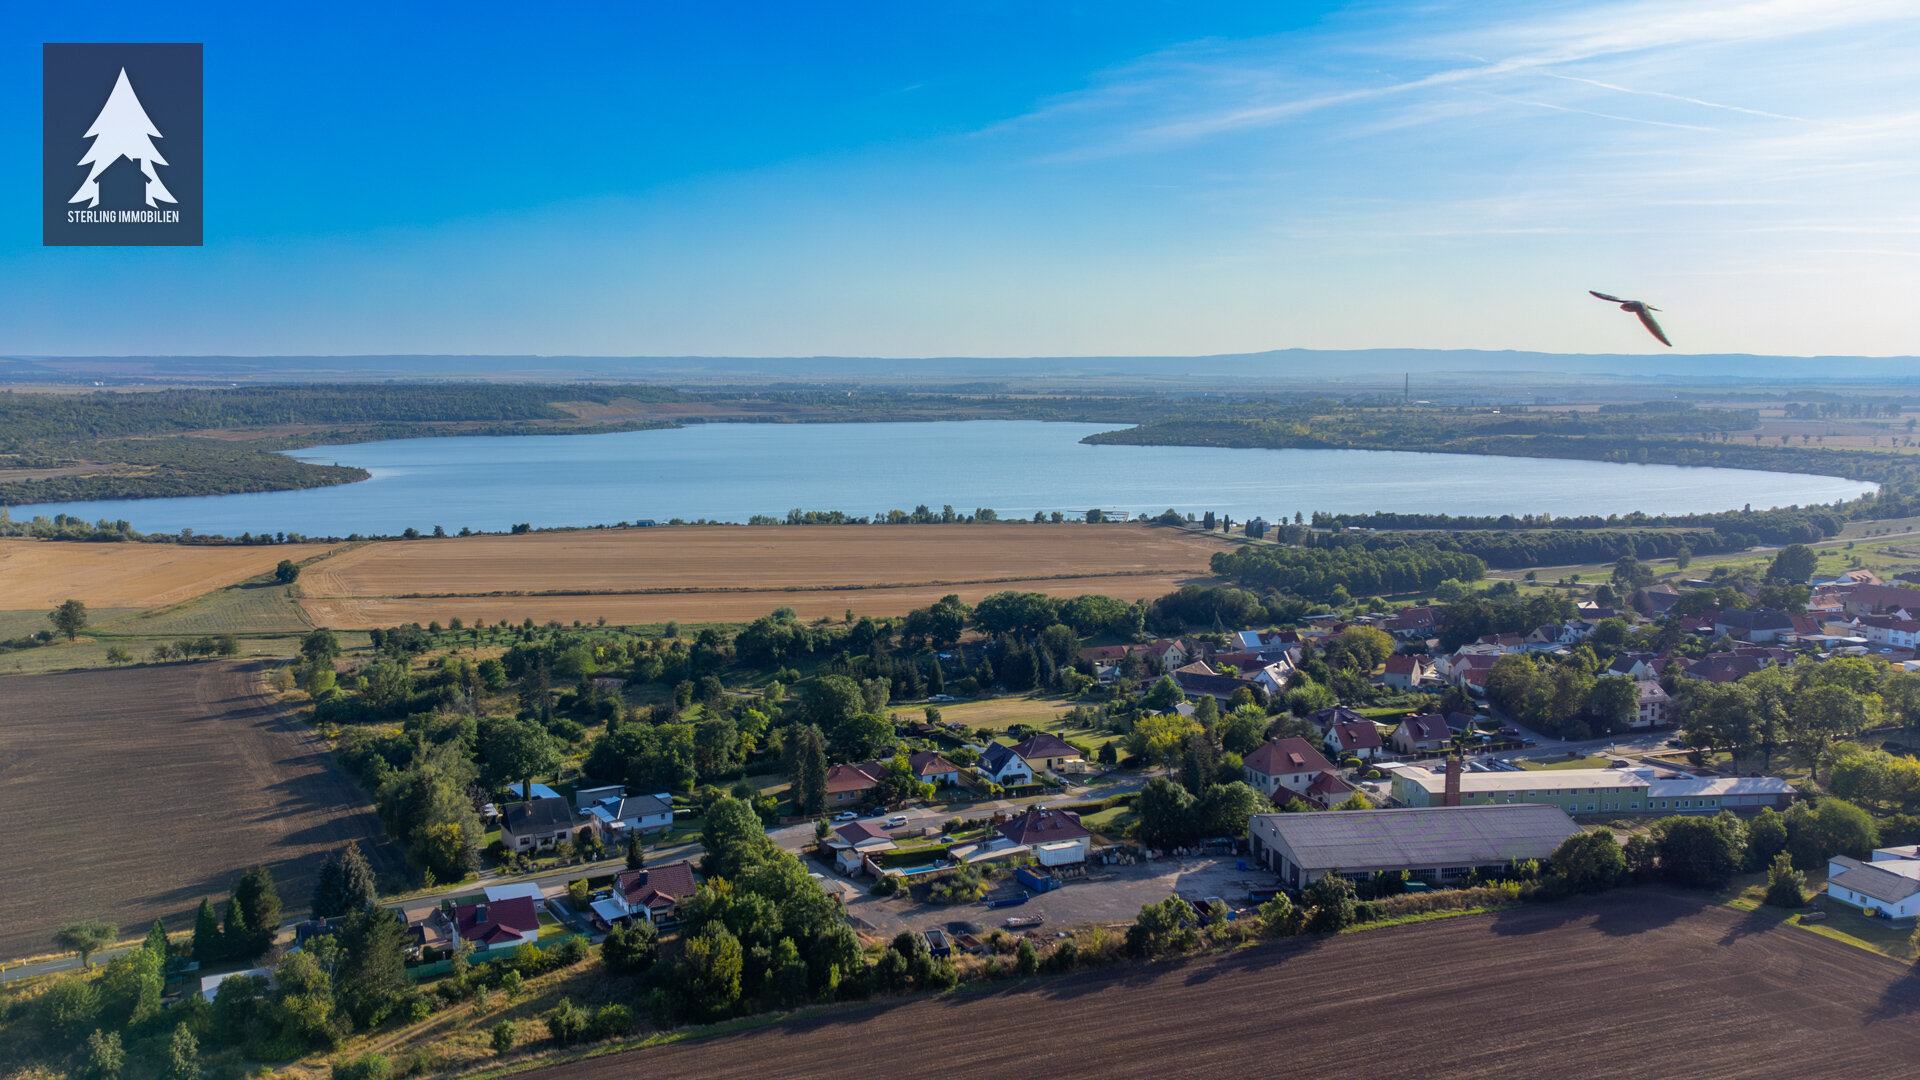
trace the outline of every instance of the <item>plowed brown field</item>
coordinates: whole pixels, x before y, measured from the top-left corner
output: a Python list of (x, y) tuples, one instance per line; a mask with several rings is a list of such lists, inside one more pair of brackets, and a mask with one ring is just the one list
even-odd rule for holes
[(56, 542), (18, 539), (0, 540), (0, 610), (50, 608), (74, 597), (94, 608), (147, 608), (176, 603), (272, 570), (282, 558), (298, 562), (330, 549), (330, 544), (305, 544), (255, 546), (185, 546), (173, 544)]
[(385, 542), (360, 546), (309, 566), (299, 582), (303, 606), (317, 625), (346, 629), (460, 617), (468, 621), (605, 619), (614, 623), (745, 621), (787, 605), (806, 618), (844, 613), (899, 614), (953, 592), (971, 601), (993, 592), (1016, 588), (1059, 595), (1102, 593), (1130, 600), (1156, 596), (1208, 575), (1209, 557), (1224, 546), (1202, 535), (1135, 525), (1083, 526), (959, 525), (947, 526), (689, 527)]
[(0, 959), (54, 952), (51, 936), (61, 924), (95, 917), (117, 922), (130, 937), (159, 917), (173, 930), (189, 929), (201, 896), (220, 897), (239, 873), (256, 863), (270, 866), (289, 916), (305, 908), (323, 854), (351, 839), (358, 840), (379, 874), (398, 869), (372, 809), (356, 786), (333, 765), (318, 737), (289, 718), (262, 688), (255, 662), (206, 662), (0, 679), (0, 820), (5, 826), (8, 853), (0, 887)]
[(1430, 1080), (1435, 1077), (1720, 1080), (1749, 1077), (1912, 1078), (1920, 1069), (1920, 975), (1885, 958), (1690, 897), (1618, 891), (1595, 900), (1348, 935), (1305, 946), (1259, 946), (1218, 958), (1099, 972), (975, 993), (846, 1009), (737, 1033), (556, 1066), (528, 1074), (541, 1080), (626, 1080), (637, 1075), (725, 1078), (840, 1078), (869, 1071), (905, 1078), (969, 1075), (1059, 1078), (1364, 1076), (1372, 1080)]

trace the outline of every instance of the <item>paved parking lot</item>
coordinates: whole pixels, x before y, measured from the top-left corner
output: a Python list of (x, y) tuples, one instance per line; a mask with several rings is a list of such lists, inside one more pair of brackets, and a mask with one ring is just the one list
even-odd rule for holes
[[(1091, 867), (1088, 879), (1076, 879), (1049, 893), (1032, 895), (1025, 905), (993, 910), (980, 903), (950, 906), (918, 903), (903, 895), (883, 898), (865, 894), (866, 879), (860, 879), (863, 894), (848, 905), (849, 913), (874, 932), (892, 934), (904, 929), (922, 930), (967, 921), (986, 931), (1011, 916), (1040, 916), (1048, 928), (1132, 922), (1142, 907), (1174, 893), (1190, 900), (1219, 895), (1235, 907), (1245, 907), (1250, 889), (1276, 886), (1276, 876), (1256, 869), (1238, 870), (1235, 856), (1166, 857), (1134, 866)], [(1013, 886), (1001, 884), (993, 895), (1009, 895)]]

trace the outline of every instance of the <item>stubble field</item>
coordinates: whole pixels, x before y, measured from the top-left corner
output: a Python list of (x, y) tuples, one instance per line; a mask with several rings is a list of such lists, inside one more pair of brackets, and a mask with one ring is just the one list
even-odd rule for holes
[(1209, 574), (1208, 559), (1224, 545), (1203, 535), (1136, 525), (970, 525), (934, 526), (684, 527), (383, 542), (356, 547), (308, 566), (298, 584), (302, 605), (317, 626), (364, 628), (459, 617), (469, 622), (606, 620), (615, 624), (745, 621), (786, 605), (804, 617), (900, 614), (954, 592), (971, 602), (997, 590), (1020, 589), (1059, 595), (1102, 593), (1129, 600), (1154, 597)]
[(173, 930), (189, 929), (201, 896), (220, 898), (240, 872), (257, 863), (270, 866), (289, 915), (304, 909), (323, 854), (356, 839), (379, 874), (400, 869), (363, 794), (331, 761), (319, 737), (290, 718), (262, 687), (255, 662), (203, 662), (142, 668), (9, 677), (0, 688), (0, 799), (8, 834), (5, 919), (0, 921), (0, 958), (52, 952), (51, 934), (64, 923), (95, 917), (116, 921), (130, 937), (159, 917)]
[(331, 544), (295, 544), (252, 546), (211, 546), (139, 543), (90, 543), (0, 539), (0, 610), (47, 610), (73, 597), (91, 608), (150, 608), (177, 603), (270, 571), (284, 558), (297, 563), (331, 549)]
[(541, 1080), (621, 1080), (634, 1075), (700, 1076), (709, 1080), (845, 1076), (850, 1051), (901, 1078), (950, 1076), (952, 1056), (926, 1052), (930, 1040), (963, 1039), (968, 1073), (1062, 1078), (1364, 1075), (1379, 1080), (1571, 1077), (1594, 1080), (1684, 1076), (1701, 1080), (1822, 1075), (1863, 1079), (1912, 1077), (1920, 1057), (1920, 979), (1907, 966), (1692, 897), (1617, 891), (1601, 898), (1342, 936), (1314, 944), (1260, 946), (1209, 959), (1096, 972), (993, 990), (831, 1011), (742, 1032), (550, 1067), (531, 1074)]

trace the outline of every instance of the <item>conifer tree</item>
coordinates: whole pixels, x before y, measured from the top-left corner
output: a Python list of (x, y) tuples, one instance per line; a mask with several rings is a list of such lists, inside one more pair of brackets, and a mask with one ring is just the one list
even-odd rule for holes
[(220, 960), (224, 954), (225, 946), (217, 916), (209, 898), (204, 897), (197, 913), (192, 940), (192, 958), (204, 967)]

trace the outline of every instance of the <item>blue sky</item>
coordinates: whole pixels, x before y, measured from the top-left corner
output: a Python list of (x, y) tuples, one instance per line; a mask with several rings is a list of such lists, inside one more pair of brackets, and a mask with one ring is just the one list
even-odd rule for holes
[[(46, 5), (10, 13), (0, 45), (0, 229), (0, 353), (464, 353), (790, 355), (1201, 354), (1299, 346), (1658, 351), (1631, 318), (1584, 296), (1591, 287), (1657, 303), (1680, 352), (1919, 354), (1920, 14), (1909, 0), (1614, 3), (581, 5), (469, 4), (430, 13), (395, 5)], [(98, 40), (104, 26), (118, 39), (205, 41), (208, 223), (204, 249), (40, 247), (40, 42)]]

